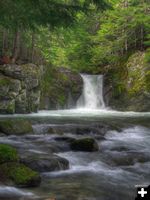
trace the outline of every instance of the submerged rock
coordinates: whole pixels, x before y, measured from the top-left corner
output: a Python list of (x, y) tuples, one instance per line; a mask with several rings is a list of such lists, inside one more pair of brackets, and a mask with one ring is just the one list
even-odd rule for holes
[(71, 146), (71, 150), (78, 151), (84, 151), (91, 152), (98, 151), (99, 149), (97, 142), (92, 138), (86, 138), (82, 139), (78, 139), (72, 142), (71, 143), (70, 148)]
[(48, 157), (43, 158), (45, 157), (35, 156), (31, 156), (24, 158), (21, 159), (21, 162), (32, 169), (37, 171), (40, 172), (45, 172), (56, 171), (69, 169), (69, 161), (64, 158), (59, 157), (59, 156), (52, 155)]
[(33, 132), (32, 126), (30, 122), (26, 120), (22, 119), (18, 119), (12, 120), (6, 119), (8, 120), (4, 120), (0, 121), (0, 131), (6, 134), (7, 135), (12, 135), (10, 134), (16, 135), (20, 135)]

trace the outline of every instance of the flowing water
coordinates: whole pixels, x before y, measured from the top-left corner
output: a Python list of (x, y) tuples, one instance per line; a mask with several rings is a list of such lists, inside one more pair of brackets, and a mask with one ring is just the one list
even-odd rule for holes
[[(40, 187), (27, 189), (18, 189), (13, 187), (1, 186), (0, 189), (0, 200), (28, 200), (32, 199), (53, 200), (134, 200), (136, 195), (136, 185), (150, 185), (150, 113), (122, 112), (113, 111), (105, 108), (103, 101), (102, 96), (97, 100), (98, 92), (102, 95), (102, 82), (101, 84), (102, 77), (92, 77), (83, 75), (84, 81), (84, 90), (83, 94), (84, 98), (84, 104), (83, 109), (50, 111), (41, 111), (37, 114), (19, 115), (1, 115), (0, 118), (3, 119), (10, 118), (15, 120), (19, 118), (25, 118), (31, 121), (33, 124), (34, 133), (32, 135), (16, 136), (0, 136), (0, 143), (10, 144), (17, 148), (20, 154), (33, 154), (41, 156), (50, 155), (50, 149), (53, 147), (55, 154), (65, 158), (69, 161), (70, 167), (68, 170), (56, 172), (46, 172), (41, 174), (42, 178), (42, 183)], [(69, 149), (65, 141), (56, 139), (63, 137), (80, 138), (91, 137), (95, 139), (99, 146), (99, 152), (74, 152)], [(95, 79), (99, 81), (100, 86), (92, 90), (94, 93), (89, 93), (88, 89), (93, 83)], [(55, 133), (50, 134), (49, 130), (55, 129)], [(92, 100), (90, 95), (90, 94), (94, 95), (94, 99)]]
[(77, 107), (79, 108), (92, 109), (100, 109), (105, 108), (105, 104), (103, 98), (103, 76), (101, 75), (91, 75), (81, 74), (82, 78), (83, 78), (83, 82), (84, 86), (83, 92), (77, 103)]

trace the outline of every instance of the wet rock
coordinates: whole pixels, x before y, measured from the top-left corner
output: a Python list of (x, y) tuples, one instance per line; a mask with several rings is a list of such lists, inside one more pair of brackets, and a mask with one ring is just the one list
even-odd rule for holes
[(6, 136), (4, 133), (0, 132), (0, 137), (2, 137)]
[(80, 127), (76, 129), (76, 134), (81, 134), (82, 135), (87, 134), (91, 134), (92, 130), (91, 128), (83, 128), (85, 127), (82, 128)]
[(25, 164), (27, 166), (36, 171), (41, 172), (47, 172), (54, 171), (65, 170), (69, 168), (69, 164), (68, 160), (67, 160), (64, 158), (58, 157), (60, 156), (50, 155), (52, 156), (42, 157), (40, 159), (40, 156), (31, 156), (24, 158), (21, 159), (21, 162)]
[(71, 137), (67, 137), (63, 136), (65, 137), (56, 137), (53, 139), (59, 142), (64, 142), (71, 143), (75, 141), (76, 139)]
[(110, 159), (111, 159), (116, 166), (127, 166), (134, 165), (136, 163), (140, 163), (149, 162), (150, 160), (150, 159), (149, 155), (147, 155), (140, 153), (129, 152), (131, 153), (124, 152), (120, 153), (122, 154), (118, 153), (120, 154), (115, 153), (117, 154), (112, 154)]
[(108, 132), (106, 131), (113, 130), (118, 130), (118, 127), (114, 126), (115, 125), (104, 123), (106, 124), (100, 123), (96, 123), (94, 124), (90, 125), (92, 126), (85, 125), (87, 126), (79, 126), (76, 128), (76, 132), (75, 133), (79, 135), (94, 135), (103, 136)]
[(72, 144), (70, 146), (71, 150), (78, 151), (84, 151), (91, 152), (98, 151), (99, 149), (97, 142), (92, 138), (86, 138), (82, 139), (78, 139), (70, 143)]
[(58, 152), (66, 152), (70, 151), (70, 144), (76, 140), (75, 138), (69, 137), (63, 136), (65, 137), (55, 137), (54, 139), (56, 142), (57, 146), (59, 150)]
[(62, 128), (59, 128), (55, 127), (57, 128), (53, 127), (49, 127), (47, 132), (49, 133), (47, 134), (54, 134), (63, 135), (64, 134), (64, 130), (60, 129)]
[(0, 166), (0, 178), (6, 183), (10, 180), (16, 185), (20, 187), (34, 187), (39, 185), (41, 181), (41, 177), (40, 177), (39, 173), (38, 173), (34, 171), (22, 164), (18, 163), (5, 163), (1, 165)]
[(0, 121), (0, 131), (8, 135), (12, 135), (10, 134), (16, 135), (20, 135), (33, 132), (32, 126), (30, 122), (26, 120), (22, 119), (18, 119), (12, 120), (6, 119), (8, 120), (4, 120)]
[(19, 157), (17, 152), (15, 148), (11, 147), (10, 145), (4, 144), (0, 144), (0, 164), (2, 164), (6, 162), (17, 162), (19, 161)]
[(103, 134), (107, 131), (103, 129), (106, 127), (102, 126), (104, 127), (78, 127), (76, 130), (76, 134), (83, 135), (87, 135), (88, 133), (88, 135), (92, 134), (97, 135), (95, 134), (100, 135), (105, 135)]

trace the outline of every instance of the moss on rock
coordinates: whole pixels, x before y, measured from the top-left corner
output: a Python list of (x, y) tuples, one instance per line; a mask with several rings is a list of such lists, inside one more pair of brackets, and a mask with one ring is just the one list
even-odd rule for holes
[(22, 119), (16, 119), (12, 120), (8, 119), (6, 120), (4, 120), (0, 121), (0, 131), (1, 131), (6, 134), (9, 135), (13, 134), (16, 135), (20, 135), (33, 132), (32, 126), (30, 122), (26, 120)]
[[(71, 105), (73, 107), (74, 107), (77, 100), (78, 99), (82, 92), (83, 82), (81, 76), (77, 73), (74, 72), (69, 69), (60, 67), (60, 68), (55, 69), (53, 68), (47, 67), (42, 80), (41, 89), (41, 109), (62, 109), (67, 108)], [(71, 100), (71, 103), (68, 103), (68, 100), (71, 95), (72, 102)]]
[(4, 144), (0, 144), (0, 164), (2, 164), (8, 162), (18, 162), (19, 159), (18, 154), (15, 148), (11, 147), (10, 145)]
[(6, 86), (10, 84), (10, 79), (8, 78), (4, 78), (4, 77), (3, 75), (3, 79), (1, 75), (0, 80), (0, 86)]
[(113, 82), (115, 82), (115, 84), (113, 84), (113, 94), (109, 101), (110, 103), (109, 105), (114, 109), (118, 110), (127, 111), (149, 111), (150, 109), (150, 67), (148, 63), (146, 62), (145, 57), (145, 52), (137, 51), (129, 57), (127, 61), (125, 61), (124, 65), (120, 63), (124, 76), (121, 76), (118, 69), (115, 71), (115, 75), (114, 77), (112, 76), (113, 72), (109, 74), (113, 77)]
[(18, 163), (6, 163), (1, 165), (0, 166), (0, 170), (3, 175), (3, 179), (5, 176), (5, 179), (9, 180), (9, 179), (15, 183), (15, 185), (22, 187), (32, 187), (37, 186), (39, 185), (41, 181), (41, 177), (40, 177), (39, 173), (38, 173), (34, 171), (22, 164)]

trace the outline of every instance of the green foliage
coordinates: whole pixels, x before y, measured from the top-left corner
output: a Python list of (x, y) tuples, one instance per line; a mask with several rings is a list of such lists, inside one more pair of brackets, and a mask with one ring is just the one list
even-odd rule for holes
[(149, 64), (150, 64), (150, 48), (148, 48), (146, 52), (145, 58), (145, 62)]
[[(0, 36), (0, 46), (1, 50), (0, 55), (10, 57), (13, 59), (9, 61), (15, 62), (19, 57), (19, 59), (27, 62), (42, 63), (45, 61), (48, 61), (55, 56), (55, 49), (59, 49), (58, 59), (65, 62), (65, 55), (63, 50), (58, 46), (56, 41), (56, 47), (52, 50), (52, 55), (49, 47), (47, 46), (51, 40), (50, 36), (50, 32), (56, 27), (64, 27), (69, 26), (75, 22), (77, 14), (82, 13), (88, 13), (96, 9), (100, 10), (108, 8), (108, 3), (105, 2), (105, 0), (70, 0), (26, 0), (13, 0), (15, 1), (7, 0), (0, 0), (0, 27), (2, 30)], [(58, 40), (57, 39), (53, 33), (54, 40)], [(48, 41), (46, 34), (48, 31)], [(36, 54), (36, 58), (34, 59), (35, 54)], [(45, 50), (45, 44), (47, 48)], [(41, 59), (38, 58), (40, 55)], [(37, 41), (35, 40), (37, 36)], [(40, 32), (37, 31), (40, 29)]]
[(149, 14), (150, 2), (146, 1), (136, 1), (132, 0), (128, 1), (115, 0), (117, 1), (110, 1), (114, 8), (103, 13), (96, 11), (90, 14), (90, 16), (81, 14), (77, 16), (77, 20), (76, 25), (68, 29), (63, 30), (57, 29), (54, 33), (56, 39), (52, 37), (51, 40), (51, 48), (49, 44), (49, 53), (51, 51), (51, 57), (50, 59), (54, 65), (60, 65), (61, 63), (72, 68), (82, 72), (101, 73), (105, 72), (106, 66), (113, 66), (118, 65), (122, 59), (126, 58), (126, 61), (130, 55), (138, 50), (143, 50), (149, 46), (149, 40), (148, 35), (150, 32), (149, 26), (150, 16)]
[(150, 68), (146, 73), (145, 77), (146, 89), (148, 93), (150, 90)]
[(25, 0), (27, 1), (21, 0), (13, 0), (15, 1), (7, 0), (1, 0), (0, 5), (0, 24), (5, 27), (8, 28), (18, 28), (22, 29), (27, 28), (36, 28), (37, 25), (45, 25), (43, 26), (49, 25), (54, 26), (63, 24), (67, 24), (75, 18), (76, 12), (80, 11), (84, 11), (88, 9), (91, 5), (92, 4), (101, 8), (104, 9), (108, 6), (107, 5), (104, 0), (95, 0), (93, 1), (89, 0), (84, 1), (76, 0), (77, 1), (69, 0), (68, 1), (62, 0), (61, 1), (55, 0)]
[(4, 144), (0, 144), (0, 164), (2, 164), (8, 162), (17, 162), (19, 159), (16, 149), (12, 147), (9, 145)]

